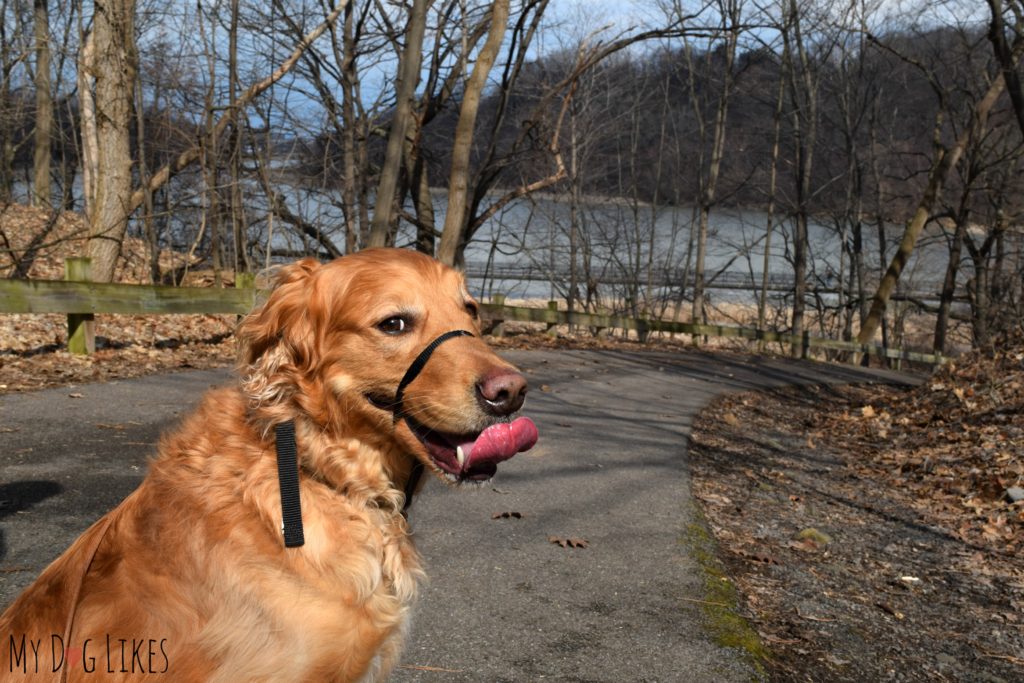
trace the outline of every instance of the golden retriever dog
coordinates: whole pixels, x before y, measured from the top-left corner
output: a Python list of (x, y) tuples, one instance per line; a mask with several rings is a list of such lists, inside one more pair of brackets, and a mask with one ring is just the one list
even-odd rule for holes
[[(422, 571), (404, 514), (406, 500), (421, 484), (417, 471), (428, 470), (449, 483), (488, 480), (502, 461), (534, 445), (538, 433), (529, 418), (514, 418), (525, 400), (526, 380), (513, 366), (497, 357), (481, 339), (478, 309), (459, 273), (422, 254), (399, 249), (372, 249), (321, 265), (310, 258), (282, 268), (266, 303), (245, 318), (238, 328), (240, 382), (208, 393), (194, 413), (163, 439), (141, 487), (76, 540), (0, 617), (0, 680), (284, 682), (381, 680), (396, 665)], [(297, 482), (301, 512), (300, 543), (285, 544), (285, 490), (288, 477)], [(297, 466), (278, 454), (292, 424)]]

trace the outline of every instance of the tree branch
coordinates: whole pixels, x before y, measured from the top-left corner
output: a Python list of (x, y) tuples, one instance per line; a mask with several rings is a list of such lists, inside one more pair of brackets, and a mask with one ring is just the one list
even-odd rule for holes
[[(333, 11), (315, 28), (302, 39), (287, 59), (271, 74), (262, 80), (252, 85), (237, 98), (236, 109), (243, 109), (258, 96), (280, 80), (294, 67), (308, 47), (330, 27), (348, 4), (348, 0), (340, 0)], [(148, 181), (148, 191), (154, 192), (164, 185), (173, 177), (200, 159), (202, 145), (198, 143), (178, 154), (176, 158), (153, 173)], [(138, 188), (133, 191), (127, 210), (128, 216), (142, 205), (145, 198), (146, 188)], [(218, 120), (213, 129), (213, 137), (218, 137), (225, 131), (231, 120), (231, 111), (226, 111)]]

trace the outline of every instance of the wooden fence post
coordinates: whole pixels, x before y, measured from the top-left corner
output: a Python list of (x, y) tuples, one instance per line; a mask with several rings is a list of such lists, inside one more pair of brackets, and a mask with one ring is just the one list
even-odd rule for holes
[[(493, 318), (493, 323), (490, 329), (490, 334), (496, 338), (500, 338), (504, 336), (505, 329), (504, 320), (503, 318)], [(506, 299), (505, 294), (497, 293), (490, 298), (493, 305), (504, 308)]]
[(555, 322), (547, 322), (546, 335), (553, 337), (557, 337), (557, 328), (558, 324), (557, 321), (558, 301), (552, 300), (547, 302), (547, 309), (555, 313)]
[[(68, 351), (74, 354), (90, 354), (95, 352), (95, 330), (94, 313), (69, 313), (67, 317), (68, 333)], [(91, 280), (91, 259), (86, 257), (65, 258), (65, 280), (75, 282), (87, 282)]]
[(648, 321), (645, 319), (637, 319), (636, 329), (637, 333), (638, 341), (645, 344), (648, 340), (650, 332), (650, 327)]
[(255, 287), (255, 279), (256, 277), (254, 273), (246, 272), (238, 272), (235, 276), (235, 281), (234, 285), (236, 289), (250, 289)]
[[(251, 272), (236, 272), (235, 275), (234, 285), (235, 289), (255, 289), (256, 274)], [(245, 316), (245, 314), (238, 314), (236, 317), (236, 323), (240, 323)]]

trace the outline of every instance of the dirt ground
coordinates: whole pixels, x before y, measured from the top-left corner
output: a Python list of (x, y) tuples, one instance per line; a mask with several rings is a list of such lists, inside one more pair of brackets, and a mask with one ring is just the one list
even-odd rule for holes
[[(1021, 355), (1006, 358), (1011, 366), (992, 373), (992, 361), (946, 370), (915, 388), (882, 387), (792, 388), (767, 394), (736, 395), (720, 400), (703, 412), (695, 426), (690, 456), (695, 496), (700, 499), (723, 558), (741, 593), (741, 606), (771, 653), (766, 665), (774, 681), (1024, 681), (1024, 567), (1018, 555), (1024, 536), (1024, 501), (1011, 503), (1006, 492), (1023, 479), (1020, 397)], [(981, 399), (981, 386), (1002, 395)]]

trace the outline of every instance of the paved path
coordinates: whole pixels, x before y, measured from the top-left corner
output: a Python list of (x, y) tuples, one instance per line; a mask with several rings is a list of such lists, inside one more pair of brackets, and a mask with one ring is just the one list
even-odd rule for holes
[[(692, 519), (686, 453), (687, 436), (694, 416), (713, 397), (724, 392), (793, 384), (820, 384), (899, 379), (893, 375), (821, 364), (695, 352), (674, 354), (591, 351), (531, 351), (506, 354), (528, 373), (532, 388), (525, 410), (540, 427), (541, 442), (534, 450), (503, 464), (493, 483), (475, 490), (452, 490), (432, 480), (414, 505), (410, 516), (431, 581), (423, 587), (403, 667), (392, 681), (747, 681), (754, 674), (737, 652), (716, 645), (701, 621), (702, 575), (681, 541)], [(191, 406), (205, 388), (229, 379), (226, 371), (195, 371), (0, 398), (0, 606), (5, 605), (87, 526), (128, 494), (140, 481), (159, 434)], [(590, 542), (587, 549), (565, 549), (548, 542), (549, 536), (581, 537)], [(523, 519), (491, 519), (494, 512), (522, 512)]]

